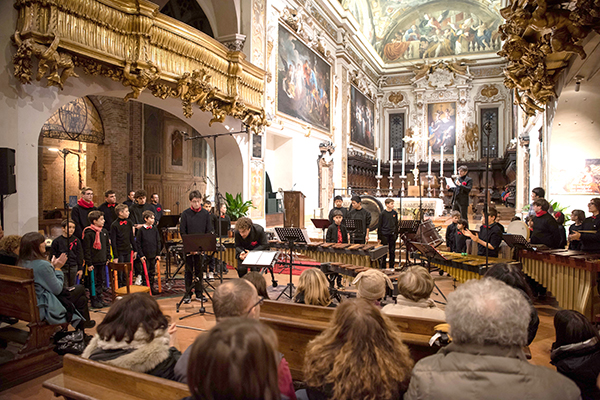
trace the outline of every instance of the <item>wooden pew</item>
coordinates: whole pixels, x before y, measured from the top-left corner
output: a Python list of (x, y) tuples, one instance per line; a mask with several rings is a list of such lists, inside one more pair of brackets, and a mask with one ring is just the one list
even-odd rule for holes
[(62, 358), (53, 351), (52, 335), (68, 324), (56, 325), (50, 325), (40, 320), (34, 284), (33, 270), (25, 268), (0, 264), (0, 314), (28, 322), (29, 334), (26, 342), (14, 359), (0, 365), (0, 391), (45, 374), (61, 367)]
[[(278, 336), (279, 350), (285, 357), (288, 362), (294, 380), (303, 380), (303, 367), (305, 351), (308, 343), (322, 332), (328, 325), (333, 316), (335, 308), (312, 306), (301, 304), (266, 301), (261, 305), (260, 320), (271, 327)], [(402, 332), (403, 341), (408, 346), (415, 361), (437, 352), (439, 347), (429, 347), (429, 339), (435, 334), (434, 327), (444, 321), (429, 320), (409, 317), (394, 316), (390, 315), (389, 317)]]
[(72, 399), (83, 400), (116, 400), (133, 400), (137, 399), (156, 400), (178, 400), (191, 395), (187, 385), (146, 374), (120, 368), (68, 354), (63, 357), (63, 373), (45, 381), (42, 386), (52, 391), (56, 397), (61, 396), (68, 400)]

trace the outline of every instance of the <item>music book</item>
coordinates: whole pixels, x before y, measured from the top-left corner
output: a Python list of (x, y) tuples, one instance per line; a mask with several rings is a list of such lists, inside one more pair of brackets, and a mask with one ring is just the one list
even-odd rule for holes
[(450, 188), (455, 188), (456, 186), (456, 185), (452, 179), (453, 178), (447, 177), (445, 177), (446, 183)]
[(271, 266), (275, 258), (279, 252), (277, 251), (250, 251), (246, 256), (242, 264), (244, 265), (267, 266)]

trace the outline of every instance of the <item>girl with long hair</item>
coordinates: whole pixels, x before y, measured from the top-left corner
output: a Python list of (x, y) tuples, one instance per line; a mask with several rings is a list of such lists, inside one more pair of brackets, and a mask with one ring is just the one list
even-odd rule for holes
[(302, 272), (299, 279), (299, 283), (294, 298), (294, 302), (310, 305), (332, 307), (337, 306), (333, 303), (332, 303), (329, 291), (329, 284), (325, 275), (320, 269), (310, 268)]
[(406, 345), (402, 342), (400, 330), (374, 304), (362, 299), (354, 299), (343, 302), (336, 308), (331, 325), (317, 337), (309, 343), (305, 357), (304, 370), (305, 381), (308, 386), (307, 392), (309, 400), (335, 399), (340, 400), (358, 399), (369, 400), (400, 399), (407, 388), (413, 361)]

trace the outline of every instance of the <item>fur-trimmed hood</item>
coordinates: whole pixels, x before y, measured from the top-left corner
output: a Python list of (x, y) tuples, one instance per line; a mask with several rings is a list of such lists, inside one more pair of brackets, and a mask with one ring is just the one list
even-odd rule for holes
[(149, 372), (170, 356), (170, 335), (166, 330), (162, 329), (154, 331), (154, 339), (148, 343), (149, 335), (140, 327), (134, 335), (134, 339), (131, 343), (127, 343), (124, 338), (122, 341), (116, 341), (114, 337), (109, 340), (102, 340), (97, 333), (83, 352), (81, 357), (103, 362), (110, 365), (127, 369), (137, 372)]

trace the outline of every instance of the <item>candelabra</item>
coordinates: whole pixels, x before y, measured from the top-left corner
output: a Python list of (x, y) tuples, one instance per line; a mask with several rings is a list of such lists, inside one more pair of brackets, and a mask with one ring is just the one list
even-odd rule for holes
[(393, 197), (393, 176), (392, 174), (389, 178), (389, 186), (388, 197)]
[(431, 183), (433, 176), (434, 175), (428, 174), (426, 177), (428, 181), (427, 197), (432, 197), (431, 193), (432, 191), (431, 187)]
[(380, 182), (383, 177), (382, 175), (378, 175), (374, 177), (377, 179), (377, 185), (376, 196), (379, 197), (381, 196), (380, 186)]
[(410, 171), (413, 173), (414, 179), (414, 186), (418, 186), (418, 181), (420, 172), (418, 168), (418, 167), (414, 166), (416, 167), (412, 170)]
[(445, 178), (441, 175), (440, 174), (439, 180), (439, 184), (440, 190), (439, 197), (442, 198), (444, 197), (444, 188), (446, 183), (445, 182)]
[(406, 175), (402, 175), (398, 177), (401, 179), (401, 197), (404, 197), (405, 195), (405, 181), (407, 180), (407, 176)]

